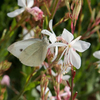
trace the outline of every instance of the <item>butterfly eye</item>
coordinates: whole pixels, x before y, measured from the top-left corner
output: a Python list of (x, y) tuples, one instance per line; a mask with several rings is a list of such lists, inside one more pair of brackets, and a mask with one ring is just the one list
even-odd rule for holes
[(23, 51), (23, 49), (20, 49), (20, 51)]

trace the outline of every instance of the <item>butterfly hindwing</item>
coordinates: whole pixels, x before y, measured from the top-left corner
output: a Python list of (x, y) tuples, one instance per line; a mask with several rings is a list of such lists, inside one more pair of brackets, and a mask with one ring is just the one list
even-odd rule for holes
[(41, 40), (42, 41), (38, 41), (33, 44), (29, 46), (20, 54), (19, 59), (23, 64), (30, 66), (38, 66), (42, 64), (42, 63), (45, 59), (47, 51), (47, 47), (48, 45), (45, 41)]

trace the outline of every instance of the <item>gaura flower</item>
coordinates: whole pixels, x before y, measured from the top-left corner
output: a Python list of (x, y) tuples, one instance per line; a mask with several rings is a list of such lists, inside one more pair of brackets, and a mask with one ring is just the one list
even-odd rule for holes
[(67, 67), (65, 71), (63, 65), (63, 61), (61, 59), (58, 63), (58, 65), (61, 69), (61, 72), (59, 73), (55, 73), (52, 69), (51, 72), (52, 74), (55, 78), (58, 74), (58, 82), (61, 82), (62, 80), (66, 80), (65, 81), (69, 79), (71, 77), (68, 75), (64, 75), (64, 74), (69, 72), (71, 69), (71, 67)]
[[(58, 46), (66, 46), (64, 45), (66, 44), (62, 45), (64, 44), (62, 43), (57, 42), (57, 39), (52, 27), (53, 20), (51, 19), (49, 23), (49, 27), (51, 31), (51, 32), (45, 29), (42, 30), (41, 33), (49, 36), (49, 39), (51, 43), (48, 47), (49, 48), (53, 49), (54, 52), (53, 46), (55, 48), (55, 52), (54, 57), (52, 60), (53, 62), (56, 58), (58, 53)], [(57, 43), (57, 44), (56, 45), (56, 43)]]
[(67, 42), (63, 44), (67, 44), (67, 46), (63, 52), (60, 58), (61, 59), (65, 52), (64, 60), (64, 64), (67, 65), (71, 66), (72, 65), (78, 69), (80, 68), (81, 64), (81, 59), (77, 52), (75, 51), (83, 52), (89, 48), (90, 47), (90, 43), (80, 40), (78, 40), (82, 37), (80, 36), (73, 40), (74, 37), (72, 33), (71, 33), (65, 29), (64, 29), (62, 34), (62, 38)]
[[(49, 22), (49, 27), (51, 31), (50, 33), (49, 31), (45, 29), (41, 31), (41, 33), (49, 36), (49, 39), (52, 45), (54, 43), (58, 40), (57, 39), (52, 27), (53, 20), (51, 19)], [(54, 61), (56, 59), (58, 52), (58, 48), (59, 47), (55, 46), (55, 55), (52, 61)]]
[[(12, 12), (6, 14), (10, 17), (14, 17), (20, 14), (26, 10), (30, 9), (33, 5), (34, 4), (34, 0), (18, 0), (18, 5), (21, 7), (23, 7)], [(27, 4), (27, 5), (26, 6), (26, 4)]]
[[(63, 91), (62, 89), (63, 93), (60, 93), (59, 96), (59, 100), (62, 100), (61, 98), (63, 97), (63, 100), (67, 100), (69, 100), (71, 96), (70, 87), (66, 86), (65, 87)], [(55, 98), (53, 99), (57, 100), (57, 96), (53, 96), (52, 98)]]

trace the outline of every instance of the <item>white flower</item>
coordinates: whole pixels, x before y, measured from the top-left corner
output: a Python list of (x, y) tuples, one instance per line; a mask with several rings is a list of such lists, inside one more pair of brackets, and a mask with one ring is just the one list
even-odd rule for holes
[[(56, 77), (58, 75), (59, 76), (58, 81), (59, 83), (60, 81), (61, 80), (67, 80), (71, 77), (68, 75), (64, 75), (64, 74), (69, 72), (71, 69), (71, 67), (67, 67), (63, 66), (63, 61), (61, 59), (58, 63), (58, 66), (59, 64), (61, 68), (61, 72), (59, 73), (55, 73), (52, 69), (51, 71), (52, 75)], [(66, 68), (66, 69), (65, 70), (65, 68)]]
[[(48, 99), (46, 100), (54, 100), (56, 99), (52, 98), (52, 94), (48, 87), (47, 87), (45, 91), (45, 95), (49, 90), (48, 96)], [(41, 88), (39, 84), (36, 88), (39, 92), (41, 92)]]
[(23, 36), (24, 34), (23, 40), (25, 40), (33, 37), (34, 35), (34, 31), (32, 30), (30, 30), (29, 34), (27, 29), (23, 29)]
[[(20, 14), (26, 10), (32, 7), (34, 3), (34, 0), (18, 0), (18, 5), (21, 7), (23, 7), (12, 12), (6, 14), (10, 17), (14, 17)], [(27, 5), (26, 6), (26, 4), (27, 4)]]
[(100, 59), (100, 51), (95, 51), (93, 54), (93, 56), (99, 59)]
[[(41, 31), (41, 33), (49, 36), (49, 39), (51, 43), (54, 44), (57, 41), (56, 36), (53, 30), (52, 26), (53, 20), (51, 19), (49, 23), (49, 28), (50, 28), (51, 32), (48, 31), (48, 30), (44, 29)], [(55, 46), (55, 54), (54, 57), (52, 61), (54, 61), (56, 58), (58, 53), (58, 47), (57, 46)], [(52, 48), (53, 49), (53, 48)], [(54, 50), (53, 51), (54, 51)]]
[(71, 34), (73, 33), (71, 33), (65, 29), (64, 29), (62, 34), (62, 38), (66, 41), (67, 46), (63, 52), (60, 58), (60, 60), (65, 52), (64, 60), (64, 64), (66, 65), (70, 65), (68, 66), (72, 65), (78, 69), (80, 68), (81, 64), (81, 59), (77, 52), (75, 51), (83, 52), (89, 48), (90, 47), (90, 43), (80, 40), (78, 40), (82, 37), (80, 36), (73, 40), (74, 36)]
[(45, 34), (49, 36), (49, 39), (51, 43), (55, 43), (57, 41), (56, 36), (53, 30), (52, 26), (53, 20), (51, 19), (49, 23), (49, 27), (51, 31), (50, 33), (48, 30), (44, 29), (40, 32), (43, 34)]

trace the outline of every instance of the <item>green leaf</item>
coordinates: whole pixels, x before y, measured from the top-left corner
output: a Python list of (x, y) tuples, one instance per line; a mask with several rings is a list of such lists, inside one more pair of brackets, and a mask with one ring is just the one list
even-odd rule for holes
[(35, 85), (37, 85), (41, 82), (37, 81), (39, 82), (32, 82), (25, 88), (24, 92), (28, 91), (33, 88), (37, 86)]

